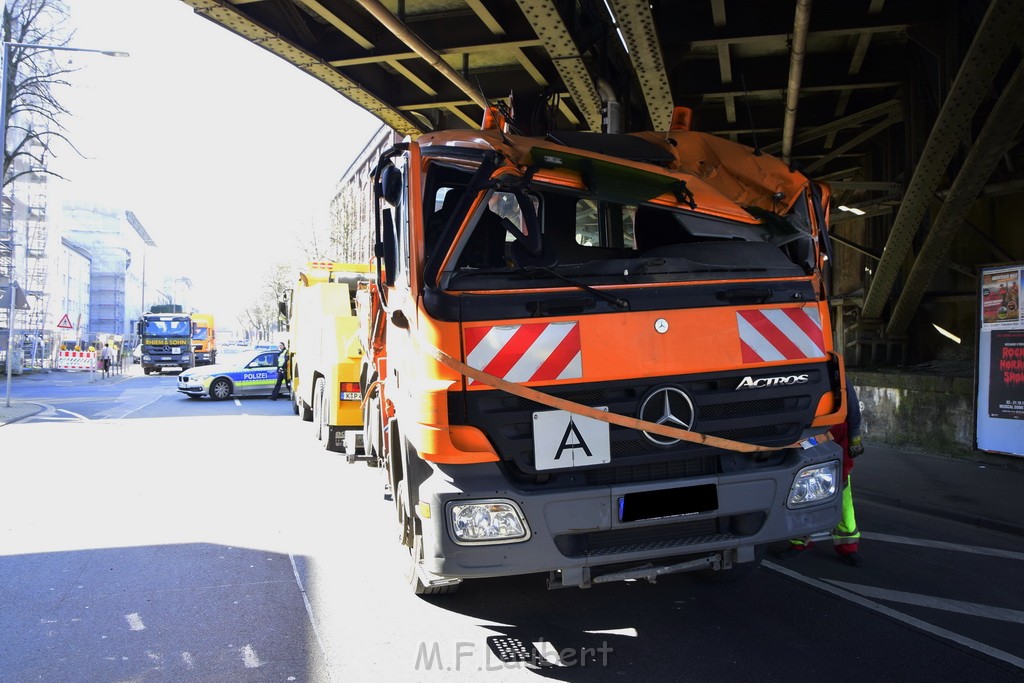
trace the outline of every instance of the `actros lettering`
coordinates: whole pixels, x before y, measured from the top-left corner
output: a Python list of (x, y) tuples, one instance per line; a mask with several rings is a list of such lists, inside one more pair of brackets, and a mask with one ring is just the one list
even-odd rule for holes
[(808, 374), (770, 377), (756, 379), (750, 376), (744, 377), (735, 390), (745, 389), (764, 388), (782, 386), (794, 385), (807, 383), (809, 378)]

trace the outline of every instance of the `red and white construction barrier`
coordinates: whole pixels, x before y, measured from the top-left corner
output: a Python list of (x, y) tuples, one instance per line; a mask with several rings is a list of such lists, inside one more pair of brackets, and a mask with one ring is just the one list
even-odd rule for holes
[(57, 363), (56, 365), (57, 369), (72, 370), (81, 370), (96, 371), (97, 367), (97, 353), (86, 351), (58, 351)]

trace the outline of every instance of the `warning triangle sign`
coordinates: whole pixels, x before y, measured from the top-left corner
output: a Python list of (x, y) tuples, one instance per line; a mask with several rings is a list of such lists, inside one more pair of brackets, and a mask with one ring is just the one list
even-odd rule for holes
[(72, 329), (73, 327), (72, 323), (70, 322), (68, 314), (64, 314), (64, 315), (60, 321), (57, 325), (58, 328), (67, 329)]

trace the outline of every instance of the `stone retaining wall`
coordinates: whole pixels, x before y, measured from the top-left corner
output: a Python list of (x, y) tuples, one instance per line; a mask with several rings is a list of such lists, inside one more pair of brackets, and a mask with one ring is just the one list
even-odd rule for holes
[(880, 371), (848, 370), (848, 374), (857, 389), (862, 408), (865, 438), (881, 442), (895, 447), (961, 456), (974, 454), (974, 419), (975, 391), (973, 378), (884, 372)]

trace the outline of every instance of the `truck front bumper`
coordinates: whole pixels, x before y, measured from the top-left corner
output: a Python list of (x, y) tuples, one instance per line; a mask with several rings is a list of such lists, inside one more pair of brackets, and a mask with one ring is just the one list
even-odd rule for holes
[[(719, 555), (715, 563), (754, 560), (756, 547), (772, 542), (830, 531), (840, 519), (840, 492), (825, 501), (794, 509), (786, 506), (796, 475), (806, 467), (834, 462), (838, 471), (842, 450), (832, 442), (788, 453), (783, 465), (701, 477), (553, 490), (522, 490), (511, 485), (496, 463), (451, 466), (433, 465), (431, 475), (420, 485), (417, 511), (423, 526), (424, 568), (437, 576), (451, 578), (477, 578), (558, 571), (564, 585), (589, 585), (591, 576), (609, 568), (649, 563), (682, 566), (690, 559)], [(474, 543), (456, 540), (450, 506), (478, 500), (512, 502), (521, 511), (528, 529), (525, 541)], [(713, 500), (708, 511), (654, 517), (632, 521), (624, 513), (624, 500), (685, 496), (690, 489)], [(688, 569), (698, 569), (709, 564), (694, 562)]]

